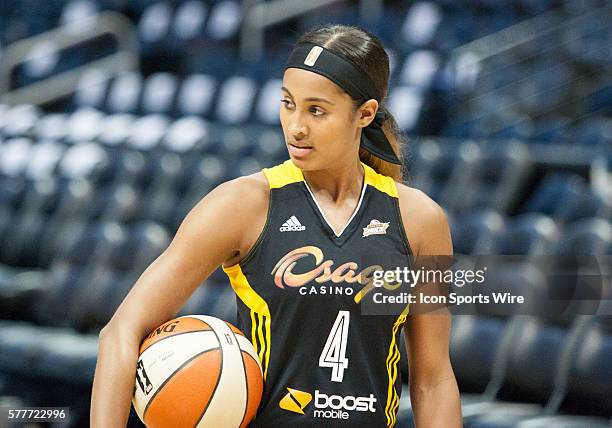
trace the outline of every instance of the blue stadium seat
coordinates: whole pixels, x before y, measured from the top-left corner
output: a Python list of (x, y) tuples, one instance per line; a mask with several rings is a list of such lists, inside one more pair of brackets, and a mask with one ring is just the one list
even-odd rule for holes
[(42, 112), (40, 108), (32, 105), (18, 105), (10, 108), (3, 114), (4, 118), (1, 129), (2, 134), (7, 137), (26, 137), (30, 136), (34, 129), (37, 121), (42, 115)]
[(40, 140), (45, 140), (58, 141), (63, 139), (66, 134), (66, 122), (68, 115), (64, 113), (49, 113), (51, 114), (46, 114), (39, 119), (35, 127), (34, 133), (36, 138)]
[(579, 322), (572, 323), (573, 329), (562, 319), (535, 317), (531, 316), (518, 320), (511, 339), (511, 344), (503, 358), (499, 376), (491, 389), (495, 393), (496, 401), (490, 401), (471, 403), (463, 407), (466, 426), (472, 428), (481, 428), (492, 426), (495, 421), (505, 426), (505, 422), (529, 417), (540, 416), (546, 404), (555, 392), (555, 374), (562, 370), (562, 363), (565, 355), (575, 350), (577, 345), (573, 337), (577, 335)]
[(541, 415), (530, 415), (523, 413), (508, 413), (503, 410), (490, 412), (477, 418), (466, 426), (481, 428), (542, 428), (550, 426), (559, 427), (586, 427), (605, 428), (609, 426), (608, 419), (612, 413), (609, 404), (609, 380), (612, 373), (603, 362), (611, 347), (608, 316), (586, 318), (579, 329), (575, 329), (572, 340), (577, 344), (566, 349), (558, 369), (555, 391)]
[(236, 301), (236, 297), (228, 281), (224, 283), (219, 283), (209, 280), (200, 286), (180, 312), (180, 315), (198, 314), (215, 316), (235, 324), (237, 312)]
[(282, 79), (272, 78), (264, 82), (258, 95), (255, 113), (257, 120), (264, 124), (273, 125), (280, 125), (279, 117), (281, 86), (282, 88)]
[(474, 144), (466, 143), (458, 147), (454, 145), (444, 146), (434, 141), (425, 141), (418, 146), (409, 170), (414, 187), (421, 189), (439, 203), (452, 212), (456, 201), (460, 196), (458, 189), (465, 189), (476, 166), (479, 155), (479, 148)]
[(270, 166), (288, 158), (288, 155), (283, 134), (279, 131), (271, 129), (263, 129), (256, 134), (255, 148), (253, 154), (260, 162), (266, 166)]
[(255, 81), (249, 77), (233, 76), (224, 80), (221, 84), (216, 105), (215, 118), (223, 123), (230, 124), (237, 124), (245, 122), (250, 118), (254, 104), (256, 92), (258, 87)]
[(79, 81), (74, 97), (74, 105), (77, 109), (79, 106), (101, 109), (103, 109), (111, 78), (105, 70), (97, 69), (90, 69), (83, 74)]
[(223, 158), (212, 155), (208, 155), (203, 157), (200, 161), (192, 165), (191, 183), (181, 197), (180, 203), (176, 204), (172, 224), (172, 230), (176, 230), (186, 215), (197, 203), (201, 199), (216, 186), (228, 178), (230, 173), (227, 164)]
[(89, 219), (102, 219), (106, 221), (115, 221), (121, 223), (130, 223), (142, 218), (144, 212), (144, 204), (138, 188), (131, 184), (120, 184), (116, 186), (108, 187), (106, 192), (100, 194), (96, 201), (91, 206), (95, 208), (89, 211)]
[(158, 42), (167, 35), (171, 24), (172, 14), (172, 9), (168, 3), (159, 1), (161, 2), (148, 3), (151, 4), (143, 11), (138, 24), (139, 38), (146, 44), (150, 44)]
[(407, 56), (398, 76), (399, 80), (399, 84), (415, 87), (424, 90), (429, 89), (433, 81), (434, 76), (440, 67), (440, 60), (435, 52), (424, 50), (417, 50)]
[(212, 106), (212, 101), (215, 94), (218, 83), (214, 77), (204, 74), (194, 74), (185, 78), (182, 83), (181, 88), (178, 95), (177, 104), (178, 113), (186, 115), (197, 115), (206, 116), (210, 113)]
[(453, 210), (460, 212), (469, 211), (476, 209), (493, 209), (505, 213), (517, 202), (532, 166), (529, 160), (529, 153), (525, 144), (514, 141), (506, 144), (493, 144), (484, 146), (478, 161), (478, 166), (471, 177), (472, 183), (464, 188), (460, 195), (452, 205)]
[(150, 150), (156, 148), (164, 138), (170, 122), (168, 117), (158, 114), (150, 114), (138, 118), (133, 122), (127, 141), (127, 145), (132, 148), (140, 150)]
[(70, 142), (76, 143), (93, 141), (97, 140), (100, 134), (104, 116), (101, 112), (86, 106), (85, 108), (80, 108), (71, 114), (67, 119), (65, 124), (66, 128), (66, 139)]
[(176, 95), (178, 82), (176, 77), (170, 73), (155, 73), (147, 78), (144, 84), (142, 99), (141, 110), (143, 114), (160, 113), (169, 113), (172, 109)]
[(90, 270), (91, 274), (80, 288), (81, 292), (73, 301), (73, 308), (79, 308), (72, 315), (72, 324), (81, 331), (87, 331), (96, 332), (105, 325), (145, 268), (169, 245), (169, 236), (165, 228), (157, 224), (141, 222), (130, 228), (125, 229), (126, 234), (123, 240), (115, 242), (104, 251), (109, 251), (108, 257), (100, 257), (96, 260), (92, 260), (93, 265)]
[(608, 117), (612, 117), (612, 85), (608, 85), (596, 90), (587, 97), (587, 104), (586, 108), (587, 112), (593, 114), (604, 115)]
[(132, 113), (137, 111), (142, 93), (142, 76), (134, 72), (124, 72), (113, 80), (106, 99), (106, 110), (113, 113)]
[(70, 146), (64, 153), (58, 164), (58, 172), (64, 179), (87, 179), (96, 184), (102, 184), (111, 178), (114, 168), (109, 153), (104, 147), (92, 142), (83, 142)]
[(121, 113), (119, 114), (111, 114), (105, 117), (102, 124), (100, 126), (100, 132), (99, 139), (100, 143), (110, 147), (116, 147), (124, 145), (129, 137), (131, 128), (136, 118), (135, 116), (130, 114)]
[(604, 148), (609, 147), (612, 136), (612, 119), (610, 118), (599, 116), (595, 116), (586, 118), (573, 128), (573, 140), (578, 143), (593, 147), (597, 147), (598, 146)]
[(50, 267), (48, 279), (48, 289), (44, 296), (36, 303), (35, 312), (38, 321), (44, 325), (70, 327), (74, 327), (75, 313), (81, 310), (77, 301), (87, 287), (95, 287), (97, 280), (104, 282), (104, 277), (95, 277), (93, 268), (98, 264), (105, 264), (125, 240), (126, 233), (124, 227), (115, 223), (95, 223), (88, 225), (86, 221), (73, 221), (69, 233), (60, 244), (58, 257)]
[(497, 211), (479, 211), (461, 216), (454, 219), (451, 223), (451, 228), (453, 244), (455, 254), (490, 254), (496, 237), (503, 231), (504, 225), (504, 219)]
[(208, 124), (201, 118), (194, 116), (185, 116), (173, 122), (169, 127), (163, 142), (164, 147), (176, 152), (180, 153), (198, 150), (203, 148), (209, 143), (208, 134)]
[(177, 39), (184, 40), (190, 40), (202, 35), (204, 24), (208, 15), (209, 9), (209, 4), (199, 1), (189, 0), (191, 1), (185, 1), (179, 5), (176, 11), (172, 32)]
[(577, 221), (569, 225), (564, 229), (560, 239), (553, 248), (554, 254), (565, 255), (602, 255), (611, 254), (607, 251), (612, 243), (612, 226), (609, 220), (602, 218), (586, 218)]
[(0, 370), (6, 373), (12, 373), (25, 380), (28, 377), (41, 378), (50, 381), (68, 381), (74, 384), (86, 384), (90, 382), (96, 364), (97, 336), (93, 335), (89, 336), (78, 335), (71, 329), (59, 329), (36, 326), (27, 323), (11, 322), (0, 322)]
[(0, 247), (0, 261), (13, 266), (32, 267), (47, 267), (51, 260), (42, 256), (40, 243), (46, 231), (46, 224), (49, 217), (56, 209), (59, 197), (59, 184), (53, 180), (43, 180), (35, 182), (28, 183), (25, 197), (19, 210), (14, 212), (13, 220), (3, 236), (3, 243)]
[(423, 94), (416, 88), (409, 86), (395, 86), (390, 89), (388, 97), (388, 109), (393, 115), (399, 127), (409, 131), (414, 131), (421, 117), (424, 100)]
[(61, 255), (62, 242), (65, 243), (67, 238), (74, 229), (72, 229), (72, 223), (85, 215), (87, 208), (93, 200), (95, 191), (93, 186), (87, 180), (71, 180), (63, 182), (59, 186), (59, 196), (56, 209), (48, 218), (45, 225), (45, 229), (39, 243), (40, 247), (40, 252), (42, 260), (51, 260), (59, 254)]
[(25, 178), (32, 180), (38, 180), (49, 179), (53, 177), (57, 174), (57, 170), (58, 164), (67, 149), (67, 145), (51, 140), (39, 140), (31, 149), (29, 162), (24, 172)]
[(559, 232), (557, 224), (550, 217), (535, 213), (528, 213), (517, 217), (507, 224), (503, 233), (499, 235), (495, 241), (493, 248), (494, 254), (509, 255), (526, 255), (543, 254), (548, 249), (551, 244), (559, 239)]
[[(609, 402), (612, 391), (612, 369), (607, 362), (612, 349), (612, 325), (609, 314), (597, 317), (584, 335), (583, 345), (578, 349), (569, 371), (568, 390), (561, 408), (571, 413), (596, 415), (608, 418), (612, 417), (612, 409)], [(612, 297), (608, 294), (607, 298)]]
[(153, 178), (148, 192), (140, 196), (140, 204), (141, 216), (145, 217), (150, 220), (170, 226), (172, 224), (175, 207), (180, 199), (180, 195), (177, 191), (179, 187), (180, 180), (184, 178), (183, 174), (186, 167), (181, 157), (173, 153), (165, 153), (157, 159), (156, 168), (157, 172)]
[(532, 137), (534, 141), (558, 144), (567, 144), (570, 140), (570, 119), (566, 117), (555, 117), (536, 121)]

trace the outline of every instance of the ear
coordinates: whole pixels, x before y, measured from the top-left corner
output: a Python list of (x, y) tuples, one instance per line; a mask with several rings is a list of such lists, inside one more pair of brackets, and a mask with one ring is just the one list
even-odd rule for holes
[(362, 128), (368, 126), (374, 119), (379, 107), (377, 100), (373, 99), (369, 99), (360, 106), (358, 112), (358, 126)]

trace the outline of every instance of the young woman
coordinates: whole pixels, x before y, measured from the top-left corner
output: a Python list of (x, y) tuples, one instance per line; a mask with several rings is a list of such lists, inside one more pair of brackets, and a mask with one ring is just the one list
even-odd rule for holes
[[(290, 159), (272, 168), (223, 183), (207, 195), (189, 212), (168, 249), (147, 268), (101, 333), (91, 408), (92, 427), (124, 427), (130, 410), (139, 344), (146, 334), (161, 323), (174, 317), (197, 287), (221, 264), (238, 296), (238, 327), (251, 338), (261, 360), (265, 381), (264, 395), (252, 427), (313, 426), (395, 427), (401, 387), (398, 342), (403, 327), (409, 361), (410, 393), (416, 427), (461, 427), (461, 415), (458, 389), (449, 358), (450, 313), (428, 314), (363, 315), (360, 304), (365, 295), (357, 275), (366, 276), (365, 259), (388, 269), (388, 255), (405, 259), (413, 255), (451, 255), (452, 247), (447, 220), (442, 209), (426, 195), (401, 183), (401, 136), (391, 115), (380, 105), (388, 93), (389, 59), (378, 38), (359, 27), (329, 25), (304, 34), (297, 43), (284, 69), (280, 119)], [(299, 411), (286, 402), (289, 389), (307, 392), (313, 399)]]

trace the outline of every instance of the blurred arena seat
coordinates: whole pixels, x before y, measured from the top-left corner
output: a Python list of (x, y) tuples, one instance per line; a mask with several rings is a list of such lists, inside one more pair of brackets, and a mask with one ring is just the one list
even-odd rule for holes
[(456, 216), (451, 223), (451, 233), (453, 241), (453, 246), (456, 254), (490, 254), (493, 248), (493, 245), (497, 237), (504, 230), (504, 217), (496, 211), (492, 210), (477, 210), (472, 213), (466, 213), (461, 216)]

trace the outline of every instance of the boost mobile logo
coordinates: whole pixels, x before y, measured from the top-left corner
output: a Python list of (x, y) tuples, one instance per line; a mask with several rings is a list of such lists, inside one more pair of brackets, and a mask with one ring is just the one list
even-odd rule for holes
[[(372, 412), (376, 412), (375, 404), (377, 400), (372, 393), (367, 397), (332, 395), (327, 395), (315, 389), (314, 400), (315, 409), (312, 416), (320, 418), (349, 419), (349, 411)], [(295, 413), (304, 414), (304, 410), (312, 400), (312, 394), (291, 388), (286, 388), (289, 392), (281, 400), (279, 404), (281, 408)]]
[(280, 408), (290, 411), (295, 413), (304, 414), (303, 409), (311, 402), (312, 398), (312, 394), (302, 391), (290, 388), (287, 388), (288, 392), (281, 400), (279, 404)]

